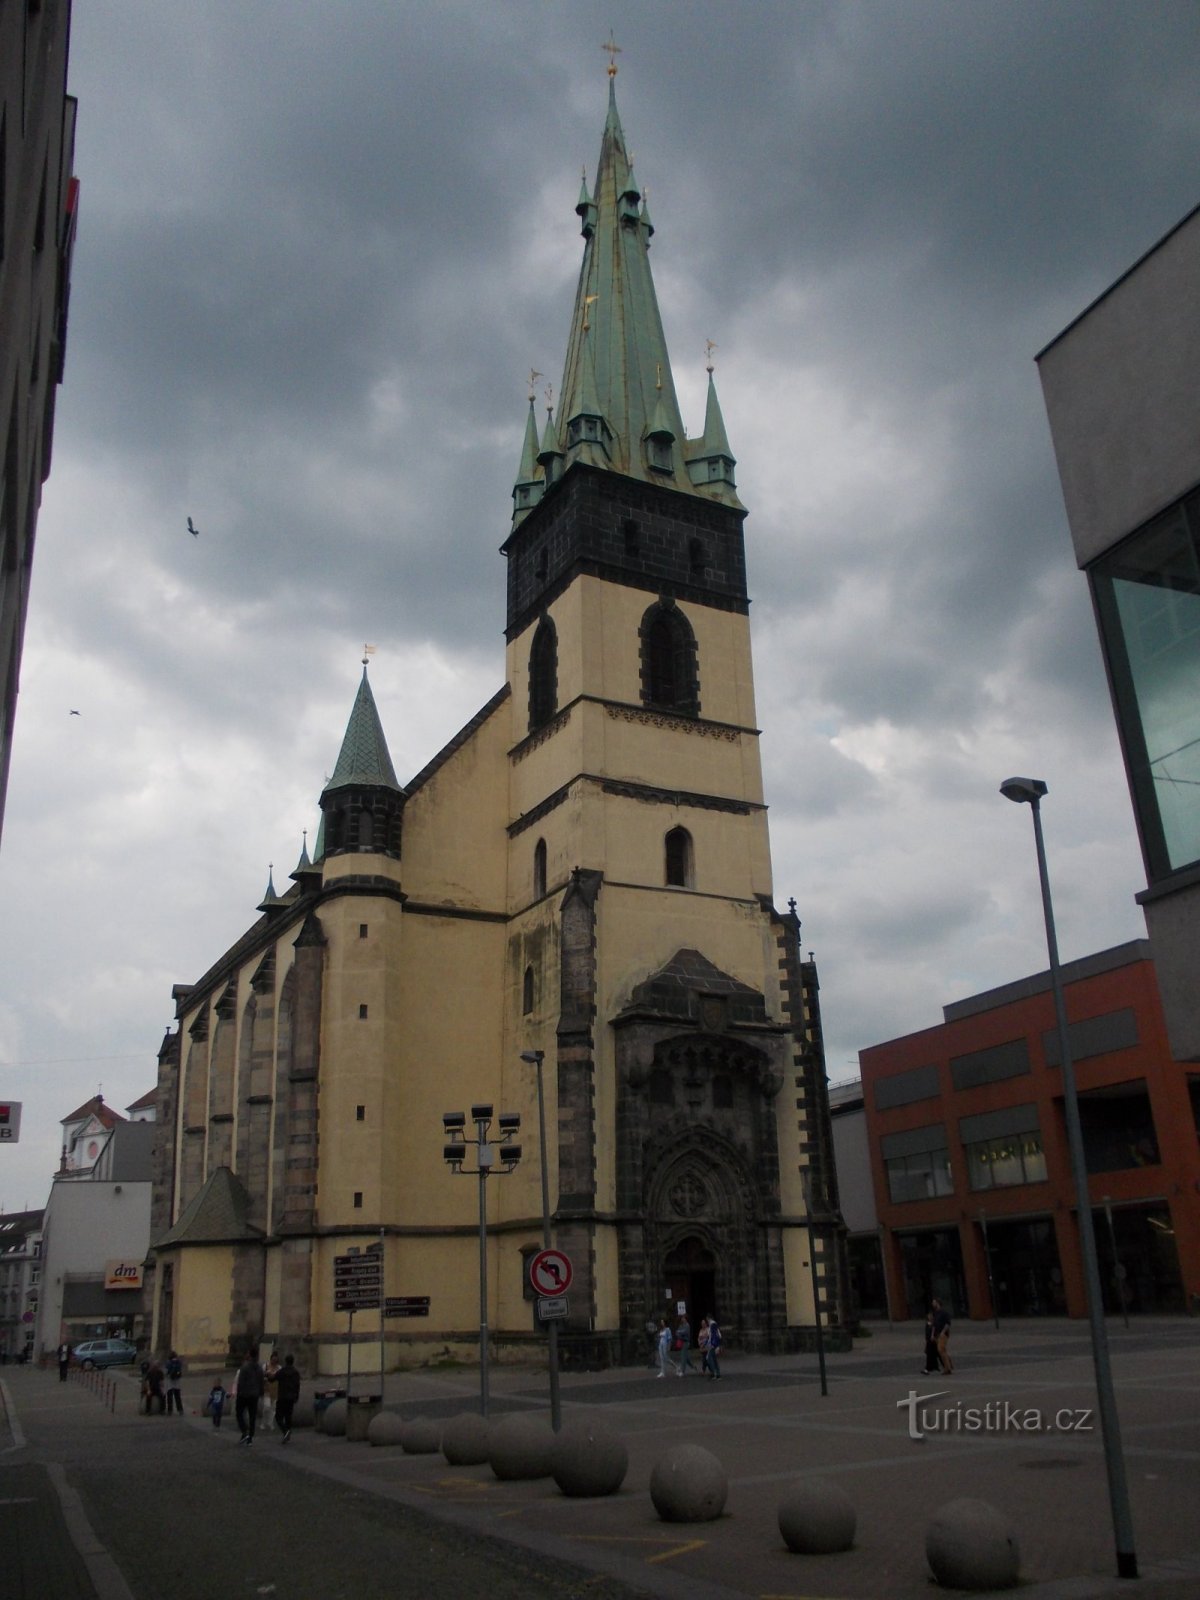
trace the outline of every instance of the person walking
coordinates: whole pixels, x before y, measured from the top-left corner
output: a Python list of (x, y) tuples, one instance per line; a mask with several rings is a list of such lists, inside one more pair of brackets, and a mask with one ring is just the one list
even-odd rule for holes
[(928, 1376), (937, 1371), (939, 1366), (938, 1359), (937, 1343), (934, 1333), (934, 1313), (932, 1309), (927, 1313), (925, 1321), (924, 1336), (924, 1358), (921, 1375)]
[(235, 1415), (241, 1434), (240, 1442), (249, 1446), (253, 1443), (258, 1409), (264, 1390), (264, 1373), (258, 1358), (257, 1347), (248, 1350), (237, 1372), (235, 1394)]
[(261, 1418), (265, 1430), (269, 1432), (273, 1428), (276, 1409), (277, 1380), (281, 1367), (280, 1359), (277, 1351), (273, 1350), (264, 1370), (264, 1393), (261, 1411)]
[(145, 1411), (148, 1416), (156, 1405), (159, 1416), (165, 1414), (166, 1404), (163, 1386), (165, 1378), (164, 1368), (156, 1356), (152, 1356), (145, 1375), (146, 1395)]
[(275, 1419), (282, 1436), (282, 1443), (287, 1443), (290, 1438), (293, 1408), (300, 1395), (301, 1381), (300, 1374), (294, 1363), (294, 1357), (288, 1353), (279, 1369), (276, 1379)]
[(723, 1341), (723, 1336), (715, 1315), (709, 1317), (708, 1364), (710, 1378), (716, 1380), (721, 1378), (719, 1359)]
[(678, 1376), (682, 1377), (689, 1372), (694, 1372), (691, 1356), (691, 1327), (685, 1312), (680, 1317), (675, 1330), (675, 1346), (678, 1353)]
[(935, 1298), (932, 1302), (933, 1314), (933, 1331), (936, 1347), (936, 1353), (942, 1373), (946, 1375), (952, 1374), (954, 1369), (948, 1347), (951, 1325), (950, 1313), (944, 1308), (939, 1300)]
[(658, 1369), (657, 1378), (664, 1378), (667, 1374), (672, 1338), (670, 1327), (666, 1318), (660, 1318), (657, 1342)]
[(70, 1346), (65, 1340), (58, 1348), (57, 1355), (60, 1381), (67, 1382), (70, 1358)]
[(180, 1384), (183, 1372), (182, 1361), (173, 1349), (169, 1354), (165, 1369), (166, 1377), (166, 1407), (168, 1414), (175, 1412), (182, 1416), (183, 1410)]
[(701, 1356), (701, 1375), (708, 1377), (708, 1359), (709, 1331), (710, 1323), (708, 1317), (703, 1317), (701, 1321), (697, 1336), (697, 1341)]
[(207, 1401), (207, 1409), (212, 1419), (214, 1428), (220, 1429), (224, 1409), (227, 1397), (227, 1393), (219, 1379), (210, 1390)]

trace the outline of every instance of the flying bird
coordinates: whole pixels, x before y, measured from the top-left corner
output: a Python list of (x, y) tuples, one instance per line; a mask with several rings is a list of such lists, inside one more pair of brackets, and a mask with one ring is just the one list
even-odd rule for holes
[(81, 714), (79, 710), (73, 709), (69, 709), (69, 716), (80, 716)]
[(189, 532), (195, 537), (199, 537), (199, 529), (195, 526), (191, 517), (189, 516), (187, 520), (187, 527)]

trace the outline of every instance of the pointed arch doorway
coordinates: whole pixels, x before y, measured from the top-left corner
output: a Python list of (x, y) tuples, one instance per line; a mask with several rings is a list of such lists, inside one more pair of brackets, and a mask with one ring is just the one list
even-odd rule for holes
[(694, 1343), (701, 1318), (712, 1315), (716, 1310), (716, 1257), (698, 1236), (690, 1235), (678, 1241), (664, 1258), (664, 1276), (671, 1316), (676, 1315), (680, 1302), (686, 1305)]

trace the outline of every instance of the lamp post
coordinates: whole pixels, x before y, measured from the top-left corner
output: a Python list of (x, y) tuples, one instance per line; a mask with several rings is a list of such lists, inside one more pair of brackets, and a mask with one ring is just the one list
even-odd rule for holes
[[(521, 1051), (521, 1060), (536, 1067), (543, 1230), (543, 1248), (551, 1247), (551, 1223), (543, 1077), (544, 1052), (540, 1050)], [(558, 1358), (558, 1321), (552, 1318), (548, 1324), (548, 1357), (552, 1430), (558, 1432), (561, 1428), (561, 1411)]]
[(1124, 1459), (1110, 1363), (1082, 1133), (1041, 822), (1039, 801), (1049, 790), (1043, 780), (1015, 777), (1004, 781), (999, 791), (1013, 802), (1031, 805), (1060, 1052), (1065, 1118), (1075, 1191), (1096, 1384), (1119, 1578), (1137, 1578), (1138, 1569)]
[[(521, 1127), (518, 1113), (502, 1113), (497, 1120), (499, 1147), (489, 1140), (494, 1108), (489, 1103), (471, 1106), (470, 1119), (475, 1128), (475, 1138), (466, 1136), (467, 1117), (461, 1112), (445, 1113), (442, 1118), (446, 1141), (443, 1152), (445, 1162), (455, 1174), (477, 1175), (479, 1183), (480, 1366), (481, 1414), (486, 1419), (489, 1413), (486, 1203), (487, 1177), (510, 1174), (521, 1160), (521, 1145), (511, 1142)], [(477, 1166), (473, 1169), (465, 1167), (467, 1148), (470, 1144), (477, 1148)]]
[(828, 1397), (823, 1328), (820, 1303), (820, 1292), (815, 1250), (815, 1236), (813, 1220), (813, 1188), (810, 1169), (806, 1167), (801, 1172), (805, 1202), (812, 1292), (813, 1296), (816, 1340), (821, 1392), (823, 1397)]

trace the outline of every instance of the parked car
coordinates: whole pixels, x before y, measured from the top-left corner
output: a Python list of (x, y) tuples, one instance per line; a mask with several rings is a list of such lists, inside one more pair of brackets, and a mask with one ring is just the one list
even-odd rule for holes
[(137, 1346), (133, 1343), (120, 1337), (85, 1341), (75, 1347), (73, 1354), (79, 1365), (84, 1369), (99, 1368), (120, 1364), (133, 1364), (137, 1358)]

